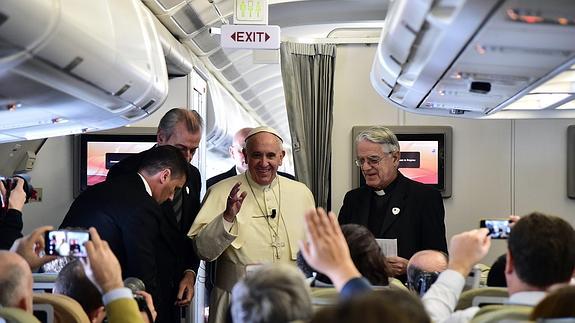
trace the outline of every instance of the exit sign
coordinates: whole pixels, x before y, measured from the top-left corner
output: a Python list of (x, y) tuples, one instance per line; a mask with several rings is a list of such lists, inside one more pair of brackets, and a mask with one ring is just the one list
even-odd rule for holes
[(259, 24), (268, 25), (268, 0), (234, 0), (234, 13), (233, 18), (234, 24)]
[(280, 46), (280, 27), (273, 25), (221, 25), (221, 47), (224, 48), (247, 49), (278, 49)]

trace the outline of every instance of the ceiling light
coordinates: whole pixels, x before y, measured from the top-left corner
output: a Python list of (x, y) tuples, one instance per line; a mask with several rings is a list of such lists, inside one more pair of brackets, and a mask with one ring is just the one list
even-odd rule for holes
[(569, 94), (546, 93), (544, 94), (529, 94), (523, 97), (517, 101), (507, 106), (502, 110), (540, 110), (544, 109), (561, 101), (570, 96)]

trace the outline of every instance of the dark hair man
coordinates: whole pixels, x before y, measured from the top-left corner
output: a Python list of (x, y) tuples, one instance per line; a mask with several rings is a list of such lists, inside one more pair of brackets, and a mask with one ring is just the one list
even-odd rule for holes
[[(190, 163), (199, 146), (202, 134), (203, 121), (201, 117), (196, 111), (183, 108), (173, 108), (166, 113), (159, 122), (157, 133), (157, 146), (171, 145), (179, 149), (183, 154), (187, 162), (187, 179), (184, 186), (176, 191), (173, 198), (162, 203), (163, 212), (168, 223), (163, 229), (165, 236), (171, 240), (170, 244), (178, 256), (178, 264), (169, 272), (165, 274), (165, 284), (175, 285), (174, 295), (167, 298), (174, 300), (177, 305), (182, 306), (188, 305), (191, 301), (193, 296), (195, 280), (195, 273), (199, 265), (199, 260), (194, 251), (192, 243), (187, 234), (200, 208), (201, 177), (198, 169)], [(136, 172), (144, 157), (144, 152), (127, 158), (112, 167), (109, 172), (107, 177), (108, 181), (118, 176)], [(179, 315), (179, 308), (173, 308), (173, 319)], [(162, 323), (161, 314), (157, 322)], [(155, 304), (161, 309), (160, 303)]]
[(339, 215), (339, 224), (355, 223), (365, 226), (379, 239), (397, 239), (397, 256), (387, 255), (394, 275), (404, 280), (409, 257), (419, 250), (431, 249), (447, 252), (447, 246), (445, 237), (444, 210), (442, 197), (438, 191), (425, 185), (406, 178), (398, 170), (400, 158), (400, 147), (396, 136), (387, 128), (380, 126), (375, 126), (360, 133), (356, 139), (357, 150), (355, 164), (360, 168), (367, 184), (346, 193)]
[[(545, 297), (547, 289), (552, 285), (560, 283), (568, 283), (575, 268), (575, 231), (570, 224), (561, 218), (535, 212), (521, 218), (512, 228), (508, 241), (507, 260), (505, 270), (508, 291), (510, 296), (508, 303), (517, 305), (534, 306)], [(424, 303), (434, 321), (442, 321), (448, 318), (463, 322), (469, 322), (478, 311), (479, 307), (472, 307), (465, 310), (451, 313), (464, 285), (465, 278), (473, 265), (482, 258), (474, 259), (469, 255), (480, 254), (479, 250), (483, 248), (475, 245), (454, 241), (454, 237), (450, 246), (450, 259), (448, 270), (441, 274), (436, 282), (423, 298)], [(484, 228), (479, 234), (486, 233)]]
[(92, 323), (98, 323), (103, 321), (105, 317), (105, 312), (102, 300), (102, 296), (96, 287), (88, 278), (85, 274), (83, 266), (80, 260), (73, 260), (64, 266), (58, 275), (54, 283), (54, 288), (52, 292), (55, 294), (65, 295), (75, 300), (80, 304)]
[(60, 227), (95, 227), (107, 242), (121, 264), (124, 277), (137, 277), (141, 279), (154, 299), (158, 312), (158, 322), (171, 322), (173, 308), (178, 290), (176, 283), (183, 273), (183, 267), (179, 246), (175, 245), (173, 224), (163, 211), (161, 204), (173, 198), (176, 190), (185, 184), (188, 164), (179, 149), (169, 145), (153, 147), (143, 153), (143, 157), (137, 173), (132, 173), (116, 177), (94, 186), (83, 192), (73, 203)]

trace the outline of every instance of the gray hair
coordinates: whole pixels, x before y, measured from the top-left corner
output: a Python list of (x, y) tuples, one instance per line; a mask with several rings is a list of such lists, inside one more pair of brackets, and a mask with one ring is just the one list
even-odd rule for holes
[(12, 307), (16, 306), (15, 302), (19, 300), (24, 290), (26, 290), (27, 286), (25, 286), (25, 276), (23, 272), (22, 268), (20, 264), (16, 262), (11, 262), (4, 265), (0, 274), (0, 305), (6, 307)]
[(309, 288), (305, 283), (305, 278), (295, 267), (284, 265), (267, 265), (255, 273), (251, 273), (235, 285), (232, 291), (231, 302), (231, 314), (234, 323), (259, 323), (288, 322), (298, 320), (306, 320), (311, 318), (313, 312)]
[(381, 126), (373, 126), (361, 132), (356, 138), (356, 143), (363, 141), (369, 141), (373, 143), (379, 144), (387, 148), (391, 152), (400, 151), (400, 146), (397, 138), (395, 134), (389, 129), (385, 127)]
[(203, 124), (203, 120), (201, 116), (194, 110), (188, 110), (184, 108), (173, 108), (166, 113), (162, 118), (159, 123), (158, 128), (158, 132), (163, 132), (168, 138), (172, 135), (177, 124), (181, 122), (185, 125), (188, 132), (192, 133), (196, 133), (202, 130)]

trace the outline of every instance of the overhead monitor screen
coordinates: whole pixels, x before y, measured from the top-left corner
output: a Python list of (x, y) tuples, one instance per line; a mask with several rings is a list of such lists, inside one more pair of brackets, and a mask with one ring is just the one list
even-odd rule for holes
[[(449, 156), (451, 151), (450, 146), (451, 129), (447, 127), (430, 127), (398, 126), (396, 127), (389, 127), (396, 135), (399, 141), (401, 154), (400, 156), (399, 171), (405, 176), (413, 180), (433, 187), (441, 191), (444, 197), (449, 197), (451, 194), (451, 180)], [(357, 175), (354, 175), (354, 181), (361, 186), (365, 185), (365, 180), (360, 168), (354, 166)], [(358, 126), (353, 129), (354, 139), (363, 130), (369, 128), (365, 126)]]
[(405, 176), (413, 180), (426, 184), (439, 184), (439, 155), (439, 142), (434, 140), (428, 141), (399, 141), (401, 149), (401, 154), (399, 168), (400, 172)]
[(79, 152), (77, 157), (79, 162), (80, 191), (88, 187), (104, 181), (110, 168), (123, 159), (129, 156), (146, 150), (152, 147), (156, 144), (156, 135), (103, 135), (90, 134), (86, 135), (81, 135)]
[(91, 186), (101, 182), (105, 181), (109, 169), (124, 158), (148, 149), (154, 146), (155, 142), (87, 142), (87, 167), (86, 171), (87, 181), (87, 185)]

